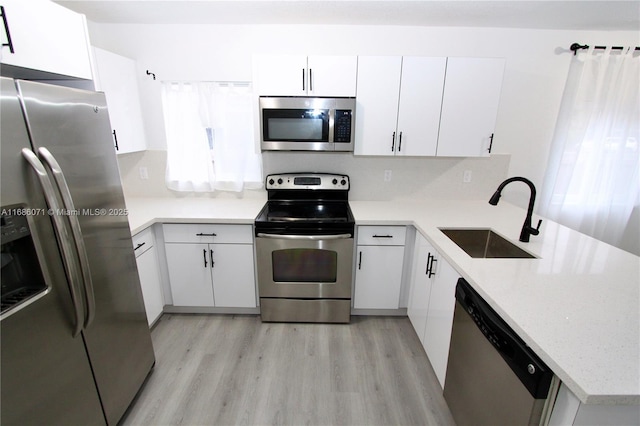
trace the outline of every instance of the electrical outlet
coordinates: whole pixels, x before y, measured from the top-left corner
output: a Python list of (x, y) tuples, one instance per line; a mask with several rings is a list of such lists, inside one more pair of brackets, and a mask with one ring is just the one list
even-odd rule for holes
[(384, 173), (384, 181), (386, 182), (390, 182), (392, 178), (392, 171), (390, 170), (385, 170)]
[(470, 183), (472, 179), (472, 171), (470, 170), (465, 170), (463, 174), (463, 182), (466, 183)]
[(148, 180), (149, 179), (147, 167), (140, 167), (139, 169), (139, 173), (140, 179), (144, 180)]

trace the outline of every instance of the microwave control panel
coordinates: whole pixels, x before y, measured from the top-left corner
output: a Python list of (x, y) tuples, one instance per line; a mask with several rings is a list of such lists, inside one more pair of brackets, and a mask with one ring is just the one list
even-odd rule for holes
[(351, 142), (352, 110), (335, 110), (334, 135), (334, 142), (338, 142), (347, 143)]

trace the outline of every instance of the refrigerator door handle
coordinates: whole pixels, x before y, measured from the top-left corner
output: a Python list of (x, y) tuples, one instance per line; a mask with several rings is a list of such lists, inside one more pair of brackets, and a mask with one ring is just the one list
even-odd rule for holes
[(52, 171), (55, 182), (62, 198), (64, 208), (68, 217), (79, 261), (85, 293), (85, 298), (87, 310), (84, 328), (88, 328), (93, 321), (95, 316), (95, 298), (87, 252), (78, 217), (78, 213), (75, 208), (71, 194), (63, 172), (59, 164), (55, 158), (47, 148), (41, 147), (37, 150), (39, 155), (45, 161)]
[(45, 199), (49, 208), (48, 214), (52, 217), (55, 231), (57, 235), (63, 256), (63, 261), (69, 277), (69, 289), (75, 313), (75, 327), (73, 333), (74, 338), (81, 332), (83, 325), (83, 320), (82, 307), (76, 289), (80, 274), (77, 267), (76, 263), (72, 261), (74, 254), (74, 250), (70, 242), (71, 240), (67, 228), (64, 224), (63, 218), (58, 214), (60, 209), (53, 186), (44, 166), (37, 156), (30, 149), (22, 148), (22, 154), (36, 174), (42, 188)]

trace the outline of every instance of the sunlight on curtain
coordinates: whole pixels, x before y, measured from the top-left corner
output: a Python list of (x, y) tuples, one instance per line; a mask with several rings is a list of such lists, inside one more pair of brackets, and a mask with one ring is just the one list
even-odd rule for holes
[(169, 188), (176, 191), (208, 192), (222, 190), (239, 192), (245, 189), (253, 189), (262, 187), (261, 156), (255, 151), (252, 106), (253, 99), (251, 83), (190, 82), (186, 83), (164, 82), (162, 86), (165, 127), (167, 138), (167, 160), (166, 183)]
[(640, 194), (640, 59), (632, 46), (621, 51), (596, 50), (592, 47), (585, 53), (580, 53), (574, 57), (571, 64), (554, 136), (548, 169), (542, 193), (541, 214), (567, 226), (611, 244), (620, 246), (626, 229), (635, 227), (629, 225), (633, 210), (639, 208)]

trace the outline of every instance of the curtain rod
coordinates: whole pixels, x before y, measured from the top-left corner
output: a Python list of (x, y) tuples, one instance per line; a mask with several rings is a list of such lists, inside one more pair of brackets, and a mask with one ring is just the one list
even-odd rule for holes
[[(587, 49), (591, 46), (587, 45), (581, 45), (578, 43), (574, 43), (570, 46), (570, 50), (574, 52), (574, 55), (576, 55), (578, 50), (581, 49)], [(622, 50), (625, 48), (622, 46), (612, 46), (611, 49), (614, 50)], [(604, 46), (596, 46), (593, 48), (598, 49), (605, 49), (608, 47)], [(636, 46), (635, 49), (636, 51), (640, 51), (640, 47)]]

